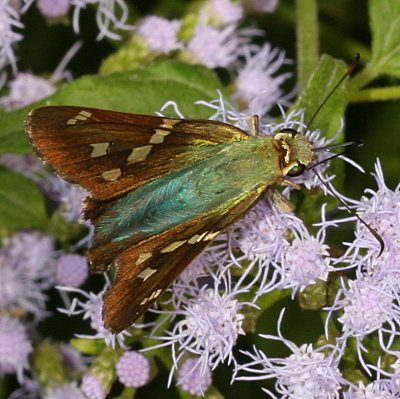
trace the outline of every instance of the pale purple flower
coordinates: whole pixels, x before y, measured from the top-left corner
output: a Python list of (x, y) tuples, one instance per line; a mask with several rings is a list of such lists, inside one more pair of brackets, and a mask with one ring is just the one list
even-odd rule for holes
[(81, 390), (85, 393), (85, 398), (90, 399), (105, 399), (107, 394), (104, 389), (102, 383), (96, 376), (89, 374), (90, 375), (85, 375), (82, 380), (81, 386)]
[(29, 368), (28, 357), (32, 351), (32, 347), (27, 335), (25, 327), (18, 319), (4, 315), (0, 315), (0, 374), (9, 373), (15, 373), (19, 381), (22, 382), (24, 378), (23, 371)]
[[(376, 258), (381, 249), (381, 245), (363, 223), (357, 221), (356, 234), (356, 239), (349, 246), (348, 253), (341, 260), (345, 262), (352, 262), (360, 268), (365, 269), (366, 260), (371, 258), (371, 265), (373, 269), (369, 268), (368, 270), (375, 273), (379, 272), (385, 274), (390, 273), (398, 279), (400, 274), (400, 184), (393, 190), (389, 189), (385, 183), (382, 168), (379, 160), (377, 160), (375, 166), (375, 172), (374, 176), (378, 186), (378, 190), (367, 189), (364, 196), (358, 201), (352, 200), (352, 205), (363, 220), (371, 226), (381, 237), (385, 244), (385, 249), (380, 258)], [(362, 255), (363, 250), (367, 250), (367, 255)]]
[(316, 236), (311, 235), (304, 227), (302, 230), (290, 230), (295, 237), (282, 253), (281, 264), (283, 281), (281, 288), (292, 288), (294, 295), (298, 290), (301, 291), (308, 286), (317, 282), (317, 280), (327, 281), (329, 272), (335, 270), (331, 265), (331, 259), (328, 251), (329, 247), (325, 243), (325, 229), (321, 228)]
[(240, 30), (237, 30), (235, 26), (230, 25), (221, 30), (210, 26), (200, 26), (197, 27), (194, 35), (188, 43), (185, 52), (185, 59), (191, 60), (192, 63), (198, 63), (206, 66), (210, 68), (225, 67), (232, 65), (235, 60), (239, 57), (242, 45), (249, 41), (249, 38), (242, 34)]
[(51, 287), (54, 283), (55, 275), (54, 271), (55, 255), (54, 243), (52, 239), (35, 232), (20, 232), (9, 238), (4, 239), (4, 246), (0, 250), (0, 263), (2, 271), (2, 277), (0, 280), (0, 309), (14, 310), (23, 309), (32, 314), (38, 321), (47, 315), (45, 302), (47, 297), (44, 291)]
[(393, 399), (398, 398), (398, 388), (392, 384), (388, 381), (384, 380), (378, 380), (366, 385), (362, 382), (359, 382), (357, 387), (352, 387), (347, 391), (343, 393), (343, 399)]
[(167, 54), (181, 47), (177, 36), (181, 26), (181, 21), (175, 20), (170, 21), (164, 18), (157, 16), (150, 16), (143, 19), (138, 26), (136, 31), (138, 35), (142, 36), (151, 51)]
[(216, 27), (222, 27), (226, 25), (239, 23), (242, 18), (244, 13), (242, 4), (239, 2), (234, 2), (230, 0), (208, 0), (208, 2), (201, 8), (199, 17), (201, 22), (205, 24), (209, 24)]
[[(180, 362), (187, 354), (196, 355), (198, 363), (198, 373), (208, 373), (207, 367), (213, 370), (221, 363), (228, 363), (235, 362), (233, 350), (239, 335), (244, 334), (243, 325), (244, 316), (241, 312), (242, 307), (255, 305), (238, 300), (240, 294), (248, 293), (259, 277), (259, 273), (255, 273), (254, 277), (250, 275), (252, 268), (248, 267), (240, 278), (234, 281), (228, 268), (224, 268), (219, 265), (217, 273), (213, 273), (204, 281), (192, 282), (186, 286), (181, 282), (177, 282), (180, 292), (175, 301), (174, 310), (152, 310), (167, 315), (171, 318), (179, 316), (178, 321), (173, 324), (171, 331), (167, 331), (164, 336), (155, 336), (151, 337), (165, 342), (153, 347), (146, 348), (146, 350), (164, 346), (172, 346), (173, 366), (171, 370), (170, 379), (175, 370), (179, 369)], [(198, 382), (202, 381), (203, 375), (199, 375)], [(172, 293), (176, 292), (175, 286)]]
[(233, 83), (235, 91), (232, 98), (245, 109), (249, 109), (250, 114), (255, 114), (261, 117), (265, 116), (270, 110), (274, 106), (278, 103), (285, 106), (290, 105), (288, 101), (291, 95), (284, 95), (283, 90), (279, 87), (293, 74), (289, 73), (277, 74), (282, 65), (290, 63), (285, 57), (285, 52), (278, 49), (273, 49), (269, 43), (265, 43), (254, 55), (248, 47), (244, 47), (245, 55), (245, 60), (243, 66), (238, 67), (238, 74)]
[(249, 0), (250, 5), (254, 11), (259, 12), (271, 13), (274, 12), (278, 5), (279, 1), (280, 0)]
[(43, 163), (36, 156), (28, 154), (22, 154), (4, 153), (0, 155), (0, 164), (17, 173), (19, 173), (37, 182), (39, 179), (37, 175), (39, 172), (43, 172)]
[(45, 396), (44, 394), (43, 399), (87, 399), (82, 390), (78, 388), (77, 384), (74, 382), (69, 383), (61, 385), (56, 384), (52, 384), (46, 391)]
[(0, 104), (8, 110), (13, 110), (21, 108), (47, 97), (55, 93), (57, 89), (51, 82), (43, 78), (36, 76), (29, 72), (19, 72), (13, 80), (8, 83), (9, 93), (6, 97), (1, 98)]
[(106, 37), (114, 40), (118, 40), (122, 37), (111, 30), (112, 29), (131, 30), (133, 26), (127, 25), (129, 10), (124, 0), (71, 0), (71, 3), (74, 8), (73, 19), (73, 28), (76, 33), (80, 32), (79, 21), (80, 11), (90, 5), (96, 6), (96, 22), (100, 32), (97, 37), (97, 41)]
[(204, 365), (205, 369), (204, 370), (200, 370), (201, 365), (198, 358), (190, 357), (183, 362), (178, 371), (178, 383), (182, 388), (185, 391), (195, 396), (204, 396), (204, 394), (211, 385), (212, 383), (212, 374), (210, 368), (206, 365)]
[(86, 280), (88, 276), (89, 272), (89, 268), (87, 259), (83, 256), (76, 254), (67, 254), (62, 256), (58, 260), (57, 264), (56, 279), (58, 284), (71, 287), (78, 287), (82, 285)]
[(149, 382), (150, 376), (150, 362), (148, 358), (141, 354), (137, 352), (133, 351), (126, 351), (120, 358), (116, 364), (116, 373), (120, 382), (127, 387), (133, 387), (137, 388), (145, 385)]
[[(322, 346), (315, 350), (311, 344), (304, 344), (299, 347), (294, 343), (282, 337), (279, 331), (283, 313), (282, 311), (278, 326), (278, 330), (279, 336), (265, 335), (260, 335), (260, 337), (280, 342), (284, 344), (293, 353), (285, 358), (276, 358), (268, 356), (260, 350), (254, 347), (253, 353), (247, 351), (243, 351), (251, 360), (247, 363), (236, 366), (234, 380), (252, 380), (275, 379), (275, 389), (278, 394), (280, 399), (296, 399), (303, 398), (326, 399), (339, 399), (342, 385), (346, 383), (338, 367), (339, 365), (341, 352), (338, 348), (330, 346)], [(264, 389), (265, 392), (269, 394), (271, 398), (277, 398), (269, 391)], [(242, 374), (244, 372), (247, 374), (237, 376), (238, 373)]]
[(63, 207), (62, 215), (70, 222), (79, 220), (82, 216), (83, 199), (87, 196), (87, 192), (78, 186), (67, 182), (63, 179), (55, 175), (48, 174), (40, 183), (40, 184), (45, 192), (51, 199), (60, 203)]
[(14, 79), (8, 82), (9, 94), (0, 98), (0, 106), (1, 106), (8, 110), (13, 110), (22, 108), (34, 102), (39, 101), (54, 94), (57, 90), (56, 83), (62, 79), (69, 79), (70, 75), (68, 71), (65, 70), (66, 66), (80, 48), (82, 43), (78, 41), (69, 49), (51, 76), (48, 80), (44, 79), (29, 72), (19, 72)]
[(69, 10), (71, 4), (70, 0), (37, 0), (37, 7), (42, 14), (46, 17), (55, 18), (66, 16)]
[(233, 234), (234, 242), (241, 250), (246, 258), (252, 260), (252, 259), (263, 261), (266, 265), (276, 261), (282, 257), (283, 253), (289, 245), (288, 234), (291, 230), (300, 229), (303, 224), (302, 220), (298, 218), (292, 213), (279, 211), (274, 205), (269, 202), (261, 201), (244, 216), (244, 217), (235, 224), (237, 231)]
[(92, 292), (87, 292), (77, 288), (65, 287), (56, 287), (63, 293), (76, 293), (82, 295), (86, 300), (81, 300), (76, 297), (73, 298), (72, 302), (67, 309), (58, 308), (61, 313), (67, 314), (68, 316), (77, 315), (83, 315), (84, 320), (90, 319), (91, 328), (96, 331), (95, 335), (90, 335), (76, 334), (77, 338), (100, 339), (104, 340), (106, 345), (114, 348), (117, 344), (124, 348), (125, 346), (124, 342), (125, 336), (130, 334), (125, 330), (117, 334), (114, 334), (110, 332), (105, 328), (102, 316), (103, 298), (106, 291), (110, 286), (110, 284), (107, 279), (106, 285), (100, 293), (96, 294)]
[(24, 28), (24, 26), (20, 21), (20, 16), (18, 11), (13, 7), (11, 5), (9, 0), (0, 0), (0, 72), (6, 65), (11, 65), (14, 75), (17, 71), (17, 67), (16, 65), (17, 61), (14, 52), (15, 43), (21, 40), (23, 36), (15, 31)]
[[(384, 279), (379, 279), (377, 276), (359, 275), (356, 280), (342, 281), (342, 285), (338, 292), (334, 303), (332, 307), (325, 309), (337, 312), (341, 310), (342, 314), (337, 320), (343, 325), (343, 334), (341, 339), (351, 336), (361, 340), (367, 335), (375, 331), (382, 333), (383, 331), (395, 334), (397, 329), (400, 325), (400, 308), (397, 295), (393, 291), (391, 285), (387, 283)], [(382, 340), (380, 344), (384, 347)], [(388, 324), (389, 330), (386, 327)]]

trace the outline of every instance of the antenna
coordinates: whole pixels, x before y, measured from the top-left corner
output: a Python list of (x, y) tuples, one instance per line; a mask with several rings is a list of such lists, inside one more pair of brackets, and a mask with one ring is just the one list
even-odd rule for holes
[(360, 57), (361, 56), (357, 53), (352, 62), (349, 66), (346, 72), (341, 78), (335, 85), (327, 95), (324, 100), (323, 100), (315, 111), (308, 123), (307, 128), (306, 130), (310, 130), (310, 127), (318, 114), (327, 102), (332, 95), (343, 82), (346, 78), (350, 76), (359, 63)]

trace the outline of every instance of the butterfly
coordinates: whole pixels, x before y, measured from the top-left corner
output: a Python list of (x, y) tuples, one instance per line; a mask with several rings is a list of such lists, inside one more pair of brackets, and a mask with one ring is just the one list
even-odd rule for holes
[(128, 113), (74, 106), (49, 106), (32, 110), (26, 118), (26, 129), (34, 149), (50, 168), (67, 181), (78, 184), (90, 193), (84, 203), (83, 216), (96, 227), (93, 242), (87, 253), (93, 274), (116, 268), (114, 283), (104, 297), (103, 314), (104, 326), (114, 334), (128, 327), (150, 307), (203, 249), (225, 229), (246, 213), (265, 193), (280, 184), (292, 184), (284, 177), (299, 175), (316, 158), (312, 145), (305, 136), (288, 128), (272, 136), (252, 135), (232, 125), (217, 121), (197, 119), (183, 119)]

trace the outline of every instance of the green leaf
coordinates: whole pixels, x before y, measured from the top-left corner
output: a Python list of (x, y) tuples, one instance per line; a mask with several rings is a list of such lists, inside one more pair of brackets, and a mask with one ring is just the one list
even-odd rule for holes
[[(304, 91), (303, 91), (295, 108), (305, 109), (305, 123), (309, 125), (315, 113), (329, 94), (333, 88), (346, 73), (347, 66), (343, 61), (337, 60), (327, 55), (323, 55), (316, 69), (312, 75)], [(345, 82), (337, 88), (318, 112), (309, 127), (313, 129), (319, 128), (325, 138), (333, 138), (340, 128), (341, 124), (341, 120), (344, 116), (347, 103), (347, 90)]]
[(397, 0), (370, 0), (369, 5), (370, 23), (372, 34), (372, 58), (370, 62), (369, 68), (376, 70), (380, 73), (385, 73), (400, 76), (400, 2)]
[(0, 168), (0, 227), (14, 230), (19, 229), (37, 229), (44, 230), (47, 226), (48, 220), (45, 208), (45, 199), (35, 183), (31, 180), (17, 173), (12, 172), (5, 168)]
[[(143, 69), (115, 73), (103, 76), (93, 75), (83, 77), (66, 84), (54, 95), (46, 99), (19, 110), (2, 114), (0, 121), (0, 152), (27, 153), (32, 151), (23, 127), (23, 122), (27, 113), (34, 108), (46, 105), (77, 105), (138, 113), (154, 114), (169, 100), (175, 101), (183, 114), (187, 117), (207, 118), (213, 113), (211, 109), (194, 104), (195, 101), (202, 100), (208, 101), (217, 98), (217, 89), (221, 89), (222, 85), (214, 72), (202, 66), (185, 64), (180, 62), (163, 60), (154, 63)], [(176, 115), (170, 110), (168, 116)]]

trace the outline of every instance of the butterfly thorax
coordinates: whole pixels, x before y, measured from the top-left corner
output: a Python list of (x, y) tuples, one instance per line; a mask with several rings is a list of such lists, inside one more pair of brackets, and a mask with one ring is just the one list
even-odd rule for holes
[(300, 165), (304, 167), (308, 166), (315, 158), (315, 155), (312, 146), (312, 144), (305, 136), (290, 129), (286, 129), (282, 132), (278, 133), (274, 136), (276, 148), (280, 156), (280, 167), (284, 176), (288, 174), (292, 170)]

